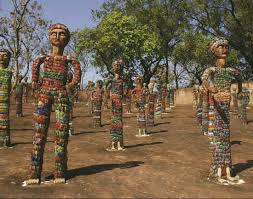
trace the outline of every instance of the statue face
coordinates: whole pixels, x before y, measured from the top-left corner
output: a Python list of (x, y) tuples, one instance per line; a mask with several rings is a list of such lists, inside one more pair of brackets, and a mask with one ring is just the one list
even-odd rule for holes
[(56, 28), (54, 29), (50, 32), (49, 39), (52, 45), (55, 46), (63, 48), (67, 45), (69, 40), (69, 36), (67, 32), (64, 29)]
[(113, 70), (115, 74), (120, 74), (121, 72), (121, 67), (120, 63), (114, 63), (113, 66)]
[(221, 44), (214, 48), (214, 53), (217, 58), (226, 58), (229, 52), (229, 46), (225, 44)]
[(3, 68), (7, 68), (9, 64), (10, 58), (10, 57), (7, 52), (0, 52), (0, 67)]

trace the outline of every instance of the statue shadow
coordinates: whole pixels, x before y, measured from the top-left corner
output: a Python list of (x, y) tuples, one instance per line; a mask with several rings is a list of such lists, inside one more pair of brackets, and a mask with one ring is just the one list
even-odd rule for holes
[(151, 132), (153, 131), (149, 132), (147, 133), (149, 134), (157, 134), (161, 133), (168, 132), (167, 130), (161, 130), (159, 131), (155, 131)]
[(241, 143), (242, 141), (235, 140), (231, 142), (231, 145), (237, 145), (235, 144), (240, 145), (241, 145)]
[(111, 125), (109, 124), (111, 123), (105, 123), (107, 124), (102, 124), (102, 127), (107, 126)]
[(18, 145), (22, 145), (31, 144), (32, 146), (33, 142), (17, 142), (15, 143), (11, 143), (11, 145), (9, 146), (13, 147)]
[(253, 123), (253, 120), (248, 120), (247, 124), (248, 122), (248, 124)]
[(73, 136), (85, 134), (92, 134), (101, 133), (108, 132), (106, 130), (103, 130), (99, 131), (82, 131), (78, 133), (73, 134)]
[(243, 171), (249, 169), (253, 167), (253, 160), (247, 160), (247, 162), (245, 163), (240, 163), (233, 165), (234, 169), (233, 167), (233, 172), (236, 174), (238, 174)]
[(77, 118), (81, 118), (92, 117), (89, 115), (80, 115), (78, 116), (73, 116), (73, 119)]
[(162, 122), (154, 124), (154, 126), (159, 126), (165, 124), (170, 124), (172, 122)]
[(160, 142), (145, 143), (133, 145), (125, 146), (125, 148), (132, 148), (139, 147), (143, 146), (150, 145), (162, 144), (164, 142), (158, 141)]
[(12, 131), (32, 131), (34, 129), (32, 128), (24, 128), (20, 129), (9, 129)]
[[(128, 161), (128, 162), (116, 164), (105, 164), (93, 165), (85, 167), (68, 170), (66, 176), (66, 180), (68, 180), (78, 176), (89, 175), (90, 175), (107, 171), (119, 168), (120, 169), (127, 169), (140, 166), (142, 164), (144, 164), (144, 162), (140, 161)], [(48, 179), (50, 177), (49, 175)]]

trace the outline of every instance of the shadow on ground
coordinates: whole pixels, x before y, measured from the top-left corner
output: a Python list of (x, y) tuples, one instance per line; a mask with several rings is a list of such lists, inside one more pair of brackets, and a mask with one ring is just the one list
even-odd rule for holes
[(130, 161), (120, 164), (105, 164), (93, 165), (86, 167), (79, 168), (73, 169), (68, 171), (66, 175), (66, 179), (68, 180), (78, 176), (86, 175), (90, 175), (106, 171), (115, 169), (117, 168), (122, 169), (126, 169), (140, 166), (140, 165), (145, 163), (141, 161)]

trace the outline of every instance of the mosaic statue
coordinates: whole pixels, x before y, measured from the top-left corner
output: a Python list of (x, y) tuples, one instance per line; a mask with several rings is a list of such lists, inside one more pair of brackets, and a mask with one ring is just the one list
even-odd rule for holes
[(194, 85), (193, 88), (192, 92), (193, 94), (193, 108), (194, 110), (197, 109), (197, 105), (198, 97), (199, 86), (198, 85)]
[[(51, 26), (49, 30), (49, 39), (52, 46), (52, 55), (42, 55), (34, 61), (32, 68), (32, 86), (35, 91), (35, 95), (38, 99), (38, 106), (34, 116), (34, 127), (33, 148), (31, 158), (31, 172), (30, 179), (24, 182), (26, 184), (39, 184), (41, 181), (41, 176), (43, 161), (44, 148), (46, 143), (48, 130), (50, 121), (51, 108), (54, 103), (55, 107), (56, 120), (55, 127), (55, 162), (54, 183), (65, 183), (65, 176), (67, 169), (67, 149), (69, 133), (69, 102), (68, 93), (79, 83), (81, 75), (80, 63), (72, 57), (63, 55), (64, 48), (68, 44), (70, 37), (70, 33), (68, 29), (65, 25), (57, 23)], [(68, 64), (73, 64), (74, 76), (72, 81), (66, 85), (69, 68)], [(38, 82), (40, 74), (40, 65), (44, 64), (44, 68), (41, 88), (38, 87)]]
[(162, 90), (161, 88), (162, 96), (162, 112), (165, 113), (166, 111), (166, 100), (168, 95), (167, 84), (163, 83), (165, 84), (162, 84)]
[(197, 103), (196, 101), (197, 108), (196, 106), (197, 112), (197, 120), (198, 124), (202, 127), (202, 118), (203, 102), (203, 90), (202, 86), (200, 86), (198, 87), (197, 96)]
[(93, 109), (94, 111), (93, 106), (92, 97), (92, 93), (94, 90), (94, 85), (93, 81), (88, 81), (87, 96), (88, 100), (87, 104), (89, 108), (89, 114), (93, 115)]
[(161, 84), (157, 83), (155, 89), (156, 89), (155, 94), (156, 92), (156, 99), (155, 114), (155, 118), (159, 118), (162, 119), (162, 95), (161, 88)]
[(102, 127), (101, 126), (101, 113), (102, 109), (103, 93), (103, 88), (102, 90), (103, 84), (101, 80), (98, 80), (96, 84), (96, 88), (92, 93), (93, 110), (93, 116), (94, 128)]
[(175, 91), (174, 87), (171, 85), (170, 84), (169, 95), (170, 106), (171, 108), (175, 107), (174, 99), (175, 97), (174, 98)]
[(11, 58), (11, 54), (8, 50), (4, 49), (0, 49), (0, 148), (5, 147), (10, 147), (11, 143), (10, 138), (10, 123), (9, 119), (10, 101), (11, 83), (12, 75), (12, 71), (8, 68), (10, 59)]
[(245, 87), (244, 86), (242, 90), (241, 103), (240, 118), (243, 125), (247, 125), (247, 107), (250, 101), (250, 94), (249, 90)]
[(132, 98), (132, 91), (130, 87), (128, 86), (127, 85), (126, 92), (126, 112), (127, 114), (131, 114), (131, 110)]
[(151, 126), (150, 127), (154, 126), (154, 120), (155, 106), (156, 96), (154, 92), (154, 83), (152, 82), (151, 81), (148, 85), (149, 90), (148, 97), (147, 102), (148, 100), (148, 109), (147, 122), (147, 126)]
[(233, 114), (234, 116), (238, 116), (238, 99), (237, 95), (236, 88), (233, 88), (232, 90), (231, 97), (232, 95), (233, 107)]
[(122, 102), (123, 94), (123, 81), (122, 77), (123, 67), (123, 60), (121, 59), (117, 59), (119, 60), (114, 61), (112, 65), (113, 70), (114, 74), (114, 79), (112, 80), (111, 87), (111, 98), (112, 108), (111, 125), (110, 134), (111, 138), (111, 142), (109, 148), (107, 148), (107, 151), (117, 151), (126, 150), (124, 149), (123, 140), (123, 122), (122, 118), (123, 110)]
[(16, 93), (15, 91), (16, 107), (16, 116), (19, 117), (23, 117), (23, 93), (24, 85), (23, 87), (22, 77), (20, 74), (18, 77), (17, 85), (16, 83), (15, 89)]
[[(216, 58), (215, 66), (207, 68), (204, 72), (202, 78), (203, 82), (203, 86), (210, 91), (209, 95), (210, 95), (214, 102), (214, 120), (213, 139), (212, 137), (213, 145), (213, 154), (212, 163), (210, 171), (210, 177), (217, 178), (219, 182), (227, 184), (231, 183), (235, 183), (239, 182), (239, 176), (231, 177), (231, 171), (232, 163), (231, 154), (230, 131), (229, 117), (230, 101), (231, 97), (230, 88), (233, 81), (237, 78), (238, 84), (238, 88), (239, 94), (242, 89), (242, 85), (240, 73), (236, 69), (228, 67), (225, 67), (227, 55), (228, 55), (228, 44), (227, 40), (223, 39), (215, 39), (211, 45), (211, 50), (214, 54)], [(209, 87), (210, 83), (211, 81), (211, 87)]]
[(28, 82), (28, 77), (26, 77), (24, 78), (23, 87), (23, 103), (27, 103), (28, 102), (28, 98), (29, 86), (27, 80)]
[(137, 77), (136, 80), (136, 87), (133, 89), (132, 94), (133, 95), (135, 96), (136, 102), (136, 106), (138, 111), (137, 115), (137, 119), (138, 133), (136, 136), (138, 137), (149, 136), (146, 132), (146, 120), (145, 111), (146, 97), (148, 93), (147, 93), (146, 89), (143, 88), (142, 79), (141, 77)]
[[(73, 114), (74, 98), (74, 89), (73, 89), (68, 92), (69, 106), (69, 134), (70, 136), (74, 134), (73, 119)], [(72, 72), (69, 71), (68, 74), (67, 83), (71, 83), (73, 80), (73, 76)]]

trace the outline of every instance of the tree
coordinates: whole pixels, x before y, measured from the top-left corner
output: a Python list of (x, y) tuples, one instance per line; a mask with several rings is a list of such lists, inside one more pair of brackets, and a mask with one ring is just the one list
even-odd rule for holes
[(124, 15), (121, 11), (114, 10), (104, 17), (96, 28), (92, 29), (85, 29), (79, 32), (79, 50), (91, 53), (92, 63), (104, 76), (109, 76), (112, 72), (111, 64), (115, 59), (120, 57), (124, 59), (126, 68), (124, 78), (130, 78), (139, 74), (143, 74), (145, 82), (149, 82), (151, 76), (155, 73), (161, 59), (156, 53), (160, 45), (157, 34), (151, 32), (147, 26), (139, 23), (136, 17)]
[(29, 65), (32, 60), (32, 55), (39, 54), (40, 50), (39, 46), (41, 46), (44, 42), (45, 36), (45, 32), (47, 28), (47, 23), (42, 17), (41, 11), (42, 7), (36, 1), (30, 0), (12, 0), (11, 2), (14, 9), (11, 11), (9, 16), (4, 16), (0, 17), (0, 42), (1, 46), (5, 46), (11, 51), (14, 65), (14, 69), (15, 73), (14, 76), (17, 82), (17, 77), (20, 73), (20, 69), (22, 69), (26, 64), (25, 76), (29, 70)]

